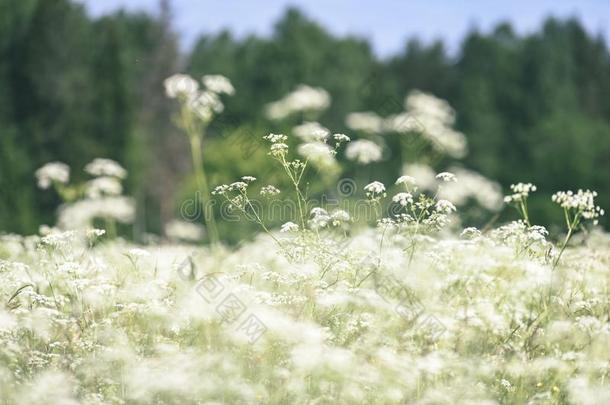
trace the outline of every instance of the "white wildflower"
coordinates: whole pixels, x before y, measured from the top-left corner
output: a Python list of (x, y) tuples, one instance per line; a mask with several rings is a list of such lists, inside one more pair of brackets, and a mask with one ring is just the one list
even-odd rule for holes
[(457, 180), (456, 176), (452, 173), (448, 172), (441, 172), (436, 175), (436, 179), (437, 179), (443, 182), (457, 182)]
[(309, 142), (304, 144), (299, 145), (297, 150), (300, 154), (313, 163), (321, 167), (328, 167), (334, 165), (336, 161), (335, 160), (333, 152), (329, 145), (321, 142)]
[(85, 193), (88, 198), (94, 199), (99, 198), (103, 196), (114, 196), (119, 195), (123, 192), (122, 186), (120, 182), (117, 178), (113, 177), (105, 176), (95, 178), (87, 183)]
[(392, 199), (393, 202), (398, 203), (403, 207), (411, 203), (413, 203), (413, 198), (412, 194), (404, 192), (402, 192), (393, 196)]
[(456, 211), (456, 207), (449, 201), (441, 199), (442, 200), (438, 200), (435, 206), (436, 211), (437, 211), (444, 214), (448, 214)]
[(194, 241), (198, 241), (202, 239), (204, 234), (204, 230), (202, 226), (198, 224), (193, 223), (180, 220), (172, 220), (165, 225), (165, 233), (170, 239), (175, 240)]
[(235, 92), (235, 90), (229, 79), (224, 76), (220, 75), (204, 75), (202, 78), (202, 82), (207, 89), (212, 92), (218, 94), (222, 94), (233, 95)]
[(398, 185), (402, 184), (408, 187), (409, 186), (413, 186), (417, 185), (417, 182), (415, 178), (411, 176), (403, 175), (404, 176), (400, 176), (396, 181), (395, 184)]
[(296, 224), (292, 222), (285, 222), (281, 227), (280, 232), (285, 233), (295, 232), (299, 230), (299, 226)]
[(60, 207), (58, 222), (58, 226), (63, 229), (86, 229), (90, 227), (93, 220), (97, 218), (103, 218), (115, 220), (122, 223), (132, 223), (135, 218), (135, 203), (131, 198), (119, 196), (113, 197), (104, 197), (96, 199), (85, 199)]
[(348, 212), (344, 210), (340, 209), (337, 209), (332, 212), (330, 216), (331, 222), (333, 226), (338, 226), (351, 220), (351, 218)]
[(522, 201), (528, 197), (531, 192), (535, 192), (537, 189), (537, 187), (531, 183), (518, 183), (516, 184), (511, 184), (510, 188), (513, 192), (513, 194), (505, 197), (503, 202), (509, 203)]
[(128, 173), (126, 171), (120, 164), (113, 160), (104, 158), (97, 158), (93, 160), (93, 161), (86, 165), (84, 170), (91, 175), (96, 176), (102, 176), (115, 177), (120, 179), (124, 179)]
[(299, 85), (296, 90), (290, 93), (280, 100), (266, 105), (266, 113), (269, 118), (275, 120), (280, 120), (296, 112), (315, 112), (325, 110), (330, 104), (330, 95), (323, 88), (315, 88), (305, 85)]
[(280, 190), (274, 186), (272, 185), (267, 185), (263, 187), (262, 188), (260, 192), (261, 196), (274, 196), (280, 194)]
[(317, 122), (306, 122), (293, 128), (293, 134), (305, 142), (323, 142), (329, 137), (330, 131), (326, 128), (321, 125)]
[(146, 250), (141, 248), (140, 248), (132, 248), (128, 250), (128, 255), (129, 255), (135, 258), (139, 258), (148, 257), (152, 255)]
[(470, 200), (474, 200), (480, 205), (486, 209), (492, 211), (497, 211), (501, 209), (503, 204), (503, 195), (500, 185), (473, 171), (460, 168), (450, 168), (451, 172), (455, 173), (457, 179), (459, 177), (459, 183), (452, 182), (443, 184), (438, 193), (438, 197), (448, 200), (459, 206), (466, 205)]
[(189, 76), (184, 74), (176, 74), (164, 80), (165, 89), (167, 97), (173, 98), (182, 97), (187, 98), (191, 98), (195, 96), (198, 90), (199, 86), (196, 80)]
[(59, 162), (51, 162), (46, 164), (37, 170), (35, 174), (38, 182), (38, 186), (42, 189), (48, 189), (54, 182), (58, 183), (65, 184), (69, 181), (70, 169), (66, 164)]
[(347, 136), (347, 135), (339, 133), (335, 133), (333, 136), (333, 138), (335, 141), (335, 147), (338, 148), (342, 143), (346, 143), (351, 141), (350, 137)]
[(189, 99), (188, 106), (202, 121), (206, 122), (210, 121), (215, 114), (221, 113), (224, 109), (224, 105), (216, 93), (209, 91), (204, 91)]
[(362, 131), (366, 133), (372, 134), (376, 134), (381, 132), (385, 121), (374, 112), (355, 112), (349, 114), (346, 118), (346, 123), (347, 127), (353, 130), (358, 131)]
[(378, 181), (373, 181), (375, 182), (370, 183), (364, 187), (365, 193), (366, 191), (366, 196), (371, 199), (377, 199), (381, 196), (385, 197), (386, 195), (386, 189), (384, 184)]
[(552, 201), (558, 204), (565, 209), (574, 211), (576, 216), (581, 216), (585, 219), (590, 219), (594, 220), (594, 223), (597, 223), (597, 218), (604, 215), (605, 211), (600, 207), (595, 205), (595, 199), (598, 195), (597, 192), (588, 190), (578, 190), (576, 194), (571, 191), (563, 191), (555, 193), (552, 197)]
[(348, 159), (364, 165), (367, 164), (380, 161), (382, 157), (382, 148), (374, 142), (367, 140), (357, 140), (352, 142), (348, 145), (346, 149), (345, 154)]

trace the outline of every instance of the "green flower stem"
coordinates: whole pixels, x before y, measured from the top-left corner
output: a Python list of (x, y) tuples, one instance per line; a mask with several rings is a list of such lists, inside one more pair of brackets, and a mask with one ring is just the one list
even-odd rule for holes
[(201, 207), (203, 211), (203, 218), (209, 234), (210, 241), (213, 245), (217, 245), (220, 239), (212, 207), (211, 206), (209, 211), (205, 203), (211, 194), (209, 188), (206, 175), (203, 164), (201, 139), (201, 135), (197, 133), (193, 133), (189, 135), (192, 158), (196, 179), (198, 189), (204, 194), (205, 200), (202, 199), (201, 203)]

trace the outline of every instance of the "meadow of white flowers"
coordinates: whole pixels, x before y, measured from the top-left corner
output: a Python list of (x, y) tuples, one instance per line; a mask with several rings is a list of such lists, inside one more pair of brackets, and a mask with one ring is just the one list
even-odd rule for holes
[[(200, 83), (180, 74), (166, 80), (166, 93), (181, 103), (177, 121), (190, 138), (198, 186), (207, 195), (214, 194), (262, 229), (258, 235), (236, 247), (224, 246), (213, 222), (200, 225), (179, 220), (169, 222), (163, 242), (139, 246), (117, 237), (117, 225), (133, 222), (135, 207), (130, 198), (122, 195), (125, 170), (116, 162), (98, 158), (85, 168), (92, 180), (80, 185), (70, 185), (70, 169), (59, 161), (48, 164), (36, 173), (40, 188), (55, 190), (64, 200), (55, 227), (41, 227), (39, 236), (0, 235), (0, 403), (33, 404), (124, 403), (195, 404), (599, 404), (610, 403), (610, 236), (594, 226), (605, 211), (595, 204), (595, 191), (557, 192), (552, 198), (566, 219), (562, 237), (554, 238), (529, 215), (527, 202), (536, 185), (518, 183), (504, 199), (497, 184), (463, 167), (436, 174), (429, 166), (405, 161), (405, 171), (392, 185), (372, 180), (360, 188), (369, 210), (368, 225), (355, 221), (349, 210), (311, 205), (303, 179), (307, 170), (330, 170), (340, 164), (338, 155), (366, 166), (382, 159), (384, 146), (371, 139), (334, 134), (315, 121), (305, 122), (293, 130), (299, 146), (293, 148), (287, 134), (265, 135), (269, 155), (292, 186), (282, 190), (249, 172), (232, 183), (208, 188), (200, 151), (204, 127), (224, 108), (219, 96), (234, 94), (233, 85), (221, 76), (206, 76)], [(348, 115), (348, 127), (366, 134), (412, 130), (423, 123), (428, 143), (457, 158), (467, 152), (464, 135), (452, 129), (454, 113), (446, 103), (422, 92), (407, 96), (405, 118), (382, 118), (367, 112)], [(324, 90), (304, 86), (267, 108), (274, 120), (298, 112), (326, 109), (331, 99)], [(515, 206), (519, 220), (482, 229), (460, 227), (459, 207), (471, 199), (492, 213), (507, 205)], [(288, 195), (294, 202), (294, 218), (276, 229), (256, 210), (256, 198), (271, 200)], [(207, 231), (208, 243), (199, 243)]]

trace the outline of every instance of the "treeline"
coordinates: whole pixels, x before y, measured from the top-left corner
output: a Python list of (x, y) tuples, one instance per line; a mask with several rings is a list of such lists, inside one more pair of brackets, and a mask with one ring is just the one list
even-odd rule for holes
[[(211, 175), (239, 174), (245, 162), (228, 134), (237, 131), (257, 138), (276, 128), (262, 117), (262, 107), (303, 83), (326, 88), (334, 100), (320, 121), (336, 132), (346, 132), (344, 120), (348, 112), (371, 110), (385, 116), (402, 110), (405, 93), (417, 88), (448, 100), (458, 113), (457, 128), (467, 134), (470, 152), (463, 163), (506, 186), (515, 181), (529, 181), (540, 185), (532, 211), (543, 223), (556, 217), (549, 204), (551, 192), (562, 189), (587, 188), (599, 190), (601, 207), (610, 208), (610, 54), (603, 38), (589, 35), (578, 21), (548, 19), (537, 33), (518, 36), (507, 23), (488, 33), (470, 32), (455, 55), (449, 55), (442, 42), (427, 44), (411, 39), (400, 53), (387, 60), (376, 58), (367, 40), (353, 37), (337, 38), (299, 12), (291, 9), (278, 21), (270, 38), (234, 38), (229, 31), (201, 37), (188, 55), (181, 54), (171, 26), (171, 10), (163, 0), (158, 15), (119, 13), (97, 19), (88, 17), (82, 7), (65, 0), (0, 0), (0, 230), (26, 233), (35, 232), (40, 223), (53, 223), (56, 196), (35, 190), (34, 169), (53, 159), (69, 163), (78, 179), (78, 170), (96, 156), (110, 157), (121, 162), (130, 172), (128, 192), (136, 197), (139, 209), (136, 230), (158, 232), (162, 223), (175, 215), (192, 182), (188, 180), (189, 160), (184, 138), (170, 124), (172, 104), (163, 96), (162, 80), (175, 71), (185, 71), (197, 77), (207, 73), (222, 73), (232, 80), (238, 93), (226, 101), (226, 110), (211, 131), (211, 142), (206, 147)], [(391, 180), (400, 169), (400, 155), (380, 166)]]

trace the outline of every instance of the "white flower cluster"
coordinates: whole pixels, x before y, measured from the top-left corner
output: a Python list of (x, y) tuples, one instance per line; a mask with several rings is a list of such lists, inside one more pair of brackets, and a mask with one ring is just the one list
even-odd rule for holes
[(205, 75), (202, 77), (202, 81), (205, 87), (210, 91), (216, 94), (223, 94), (232, 95), (235, 93), (235, 89), (229, 80), (225, 76), (219, 75)]
[(355, 112), (347, 115), (346, 119), (346, 123), (347, 127), (355, 131), (361, 131), (370, 134), (377, 134), (381, 133), (384, 129), (384, 120), (374, 112)]
[(461, 158), (465, 156), (467, 151), (467, 142), (464, 134), (453, 129), (455, 118), (455, 112), (446, 101), (419, 91), (413, 91), (405, 98), (405, 112), (394, 116), (388, 117), (385, 122), (386, 130), (402, 133), (418, 132), (429, 141), (438, 150), (455, 158)]
[(374, 142), (366, 139), (358, 139), (360, 140), (352, 141), (346, 148), (345, 155), (348, 159), (364, 165), (380, 161), (382, 158), (382, 148)]
[(197, 94), (199, 87), (198, 82), (188, 75), (184, 74), (175, 74), (166, 79), (165, 79), (164, 83), (166, 95), (170, 98), (181, 98), (190, 99), (194, 98)]
[(545, 227), (536, 225), (532, 226), (528, 226), (526, 222), (522, 220), (518, 220), (494, 229), (491, 234), (492, 239), (500, 241), (504, 244), (515, 248), (517, 255), (528, 255), (532, 257), (542, 257), (550, 251), (551, 245), (546, 239), (548, 235), (548, 231)]
[(504, 202), (509, 203), (520, 202), (529, 197), (530, 193), (537, 191), (537, 187), (531, 183), (519, 183), (515, 184), (511, 184), (510, 188), (513, 192), (513, 194), (504, 197)]
[(605, 214), (604, 210), (600, 207), (595, 205), (595, 199), (597, 196), (597, 192), (588, 190), (584, 191), (580, 189), (575, 193), (571, 191), (563, 191), (555, 193), (552, 197), (552, 201), (558, 204), (565, 209), (574, 211), (575, 214), (581, 216), (585, 219), (594, 220), (594, 223), (597, 224), (597, 219)]
[[(605, 378), (610, 357), (607, 294), (610, 236), (593, 230), (587, 245), (567, 246), (560, 288), (554, 288), (546, 230), (517, 221), (496, 232), (465, 228), (462, 239), (396, 232), (402, 224), (389, 228), (384, 240), (376, 229), (354, 232), (335, 243), (339, 233), (329, 228), (349, 220), (347, 213), (319, 208), (311, 213), (324, 228), (312, 233), (289, 221), (281, 226), (282, 242), (303, 252), (298, 261), (287, 261), (266, 238), (255, 238), (232, 250), (182, 245), (136, 246), (120, 240), (89, 246), (82, 232), (51, 232), (44, 236), (0, 235), (0, 296), (6, 297), (0, 307), (0, 402), (9, 404), (146, 403), (287, 403), (366, 403), (587, 403), (607, 403), (610, 396)], [(429, 211), (454, 212), (449, 202), (422, 203)], [(184, 266), (195, 276), (192, 282), (185, 279)], [(411, 179), (403, 179), (398, 185), (412, 184)]]
[[(309, 162), (321, 169), (328, 171), (332, 171), (336, 170), (336, 158), (337, 150), (343, 143), (351, 141), (346, 134), (334, 134), (330, 140), (330, 131), (316, 122), (306, 122), (293, 128), (293, 132), (300, 140), (304, 142), (297, 147), (297, 152)], [(270, 155), (279, 160), (284, 164), (293, 164), (300, 165), (300, 161), (286, 162), (285, 158), (288, 152), (287, 136), (279, 134), (270, 134), (262, 138), (271, 142)], [(326, 142), (334, 142), (334, 147)]]
[[(399, 233), (403, 231), (412, 238), (418, 237), (430, 233), (438, 232), (450, 222), (450, 214), (457, 211), (455, 205), (450, 201), (443, 199), (436, 200), (436, 196), (432, 199), (425, 194), (418, 191), (417, 183), (416, 179), (410, 176), (405, 175), (398, 178), (395, 183), (404, 187), (408, 191), (404, 192), (399, 192), (392, 197), (392, 202), (397, 204), (398, 210), (392, 209), (392, 217), (379, 220), (378, 225), (385, 227), (394, 227)], [(439, 173), (438, 179), (447, 183), (453, 184), (456, 180), (455, 176), (451, 173), (447, 172)], [(442, 188), (440, 188), (438, 194)]]
[(185, 106), (196, 115), (204, 122), (209, 122), (215, 114), (221, 113), (224, 109), (224, 105), (220, 99), (221, 94), (233, 95), (235, 91), (229, 79), (221, 75), (206, 75), (202, 77), (202, 81), (204, 88), (200, 90), (198, 82), (190, 76), (183, 74), (175, 74), (166, 79), (164, 83), (166, 94), (169, 98), (177, 98)]
[(414, 177), (406, 175), (402, 175), (404, 176), (400, 176), (396, 181), (395, 184), (399, 185), (400, 184), (408, 186), (413, 186), (417, 185), (417, 181)]
[(449, 214), (456, 211), (456, 207), (449, 201), (441, 199), (437, 201), (435, 207), (436, 211), (437, 211), (444, 214)]
[(36, 179), (37, 177), (38, 187), (42, 189), (47, 189), (54, 183), (64, 184), (68, 183), (70, 174), (70, 168), (66, 164), (59, 162), (50, 162), (38, 169), (35, 173)]
[(371, 183), (367, 184), (364, 188), (367, 198), (373, 201), (379, 201), (381, 197), (386, 197), (386, 189), (384, 184), (378, 181), (374, 181)]
[(302, 144), (297, 147), (297, 152), (302, 156), (320, 168), (328, 168), (333, 167), (336, 163), (334, 151), (328, 144), (321, 142), (308, 142)]
[(102, 176), (115, 177), (119, 179), (124, 179), (128, 173), (126, 171), (120, 164), (113, 160), (104, 158), (97, 158), (85, 166), (85, 172), (93, 176)]
[(457, 167), (453, 167), (449, 170), (454, 173), (459, 180), (459, 183), (448, 183), (443, 185), (438, 192), (439, 197), (450, 201), (459, 206), (463, 206), (467, 204), (469, 200), (473, 200), (482, 207), (491, 211), (499, 211), (502, 207), (503, 195), (500, 185), (473, 171)]
[(266, 113), (268, 117), (273, 120), (281, 120), (294, 113), (305, 112), (317, 112), (325, 110), (329, 107), (331, 99), (329, 94), (326, 90), (305, 85), (300, 85), (293, 91), (280, 100), (271, 103), (266, 106)]
[(83, 199), (60, 207), (58, 221), (58, 226), (62, 229), (83, 229), (90, 228), (92, 221), (96, 218), (107, 218), (122, 223), (128, 224), (133, 222), (135, 218), (135, 204), (132, 198), (122, 196), (111, 196), (92, 199)]
[(280, 232), (285, 233), (297, 232), (299, 230), (299, 226), (298, 225), (290, 221), (285, 223), (281, 226)]
[(435, 176), (437, 180), (448, 183), (449, 182), (457, 182), (457, 178), (456, 178), (455, 174), (454, 174), (450, 172), (443, 172), (439, 173)]
[[(450, 167), (449, 172), (439, 173), (438, 176), (431, 167), (421, 164), (409, 164), (404, 167), (403, 172), (414, 178), (423, 190), (434, 190), (438, 188), (438, 197), (444, 199), (448, 200), (458, 206), (464, 206), (470, 201), (474, 201), (482, 207), (491, 211), (497, 211), (502, 208), (503, 195), (499, 184), (490, 180), (476, 172), (458, 167)], [(442, 186), (439, 188), (439, 181)], [(455, 181), (459, 178), (459, 182)]]
[(438, 184), (436, 177), (436, 173), (430, 166), (423, 164), (414, 163), (404, 165), (403, 169), (403, 173), (415, 179), (421, 188), (427, 190), (432, 190), (436, 188)]
[[(90, 229), (94, 219), (99, 218), (109, 219), (124, 223), (132, 223), (135, 217), (135, 206), (132, 199), (121, 196), (123, 189), (121, 182), (127, 175), (127, 171), (116, 161), (104, 158), (97, 158), (85, 166), (84, 171), (96, 177), (85, 184), (84, 188), (68, 186), (69, 174), (69, 167), (62, 163), (55, 162), (45, 165), (37, 171), (38, 183), (43, 189), (54, 183), (60, 183), (66, 186), (58, 190), (65, 201), (70, 201), (59, 208), (57, 225), (63, 229)], [(85, 198), (76, 200), (81, 197)]]
[(329, 135), (330, 135), (330, 131), (317, 122), (311, 122), (309, 121), (304, 123), (293, 128), (293, 134), (299, 138), (304, 142), (325, 142)]
[(268, 196), (266, 197), (274, 196), (280, 194), (280, 190), (274, 186), (272, 185), (267, 185), (262, 187), (260, 192), (261, 196)]
[(89, 174), (96, 177), (85, 184), (85, 196), (89, 199), (98, 199), (106, 197), (112, 197), (121, 196), (123, 189), (121, 182), (127, 175), (127, 171), (117, 162), (113, 160), (105, 158), (97, 158), (85, 166), (85, 171)]
[(288, 139), (286, 135), (280, 134), (274, 134), (270, 134), (263, 137), (263, 138), (271, 143), (270, 150), (269, 154), (275, 158), (279, 158), (286, 155), (288, 151), (288, 146), (286, 143)]
[(101, 198), (103, 196), (114, 196), (122, 194), (123, 190), (121, 182), (115, 177), (105, 176), (101, 176), (103, 177), (98, 177), (88, 182), (86, 188), (85, 192), (87, 197), (93, 199)]
[(199, 241), (203, 238), (204, 234), (204, 229), (201, 225), (191, 222), (180, 220), (172, 220), (165, 225), (165, 233), (169, 239), (176, 241), (186, 241), (195, 242)]
[(392, 197), (392, 201), (396, 203), (399, 203), (403, 207), (413, 203), (413, 196), (411, 193), (405, 192), (400, 192)]
[(329, 214), (326, 210), (320, 207), (316, 207), (311, 210), (311, 218), (308, 222), (308, 224), (311, 229), (318, 230), (322, 228), (327, 227), (329, 224), (336, 227), (346, 224), (351, 221), (351, 217), (347, 211), (341, 209), (337, 209), (333, 211)]

